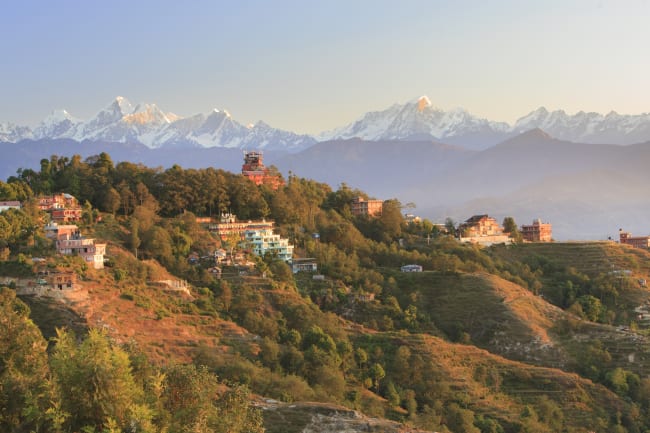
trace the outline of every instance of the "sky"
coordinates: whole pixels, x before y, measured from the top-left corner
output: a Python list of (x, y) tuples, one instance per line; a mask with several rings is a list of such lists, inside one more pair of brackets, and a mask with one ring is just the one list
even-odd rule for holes
[(574, 113), (580, 110), (634, 114), (650, 111), (650, 59), (648, 55), (650, 2), (645, 0), (556, 0), (534, 1), (506, 0), (481, 1), (393, 0), (195, 0), (186, 2), (165, 0), (6, 0), (0, 18), (0, 121), (33, 126), (54, 110), (64, 108), (77, 118), (89, 119), (118, 96), (137, 102), (155, 103), (162, 109), (184, 117), (214, 109), (227, 109), (236, 121), (246, 124), (262, 120), (275, 127), (301, 133), (316, 133), (342, 126), (365, 114), (427, 95), (435, 106), (445, 110), (462, 107), (478, 116), (510, 123), (540, 106)]

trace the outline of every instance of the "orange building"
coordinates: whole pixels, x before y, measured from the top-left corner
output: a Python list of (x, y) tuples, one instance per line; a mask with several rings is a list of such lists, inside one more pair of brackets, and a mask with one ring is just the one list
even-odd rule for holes
[(542, 223), (540, 219), (535, 219), (531, 225), (522, 225), (520, 230), (523, 238), (525, 241), (534, 242), (548, 242), (552, 241), (552, 225), (549, 223)]
[(475, 215), (470, 218), (460, 225), (459, 230), (461, 237), (497, 236), (503, 235), (503, 229), (495, 219), (486, 214), (482, 215)]
[(630, 245), (637, 248), (641, 248), (646, 249), (650, 248), (650, 236), (641, 236), (633, 237), (630, 232), (625, 232), (621, 229), (619, 229), (619, 235), (620, 243)]
[(70, 194), (64, 193), (61, 193), (48, 196), (42, 196), (38, 198), (39, 208), (44, 211), (50, 211), (54, 209), (66, 209), (79, 208), (79, 204), (76, 198)]
[(51, 209), (51, 217), (53, 222), (60, 223), (76, 222), (81, 220), (83, 212), (81, 208), (74, 208), (70, 209)]
[(249, 152), (244, 152), (244, 163), (242, 166), (242, 174), (251, 180), (257, 185), (267, 185), (276, 190), (285, 184), (279, 173), (274, 173), (263, 164), (263, 155), (261, 151), (251, 151)]
[(458, 233), (460, 242), (472, 243), (487, 246), (495, 244), (509, 244), (513, 241), (508, 234), (504, 234), (503, 229), (495, 219), (485, 214), (483, 215), (474, 215), (458, 227)]
[(75, 222), (81, 220), (82, 214), (82, 210), (76, 198), (70, 194), (64, 193), (60, 193), (48, 196), (42, 196), (38, 198), (39, 208), (44, 211), (50, 212), (52, 221), (59, 223)]
[(357, 197), (352, 200), (351, 205), (351, 213), (356, 216), (362, 215), (373, 216), (379, 216), (382, 214), (383, 206), (383, 200), (367, 200), (362, 197)]

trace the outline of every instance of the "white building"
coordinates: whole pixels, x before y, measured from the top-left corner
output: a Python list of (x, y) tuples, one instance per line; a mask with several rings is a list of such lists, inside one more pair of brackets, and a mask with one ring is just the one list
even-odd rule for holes
[(2, 212), (11, 209), (18, 209), (18, 211), (21, 207), (21, 205), (20, 201), (0, 201), (0, 212)]
[(401, 272), (422, 272), (423, 270), (422, 266), (421, 265), (413, 264), (409, 264), (401, 267)]
[(274, 234), (271, 229), (256, 229), (252, 230), (246, 230), (244, 233), (244, 244), (251, 249), (254, 254), (259, 256), (263, 256), (267, 253), (277, 256), (280, 259), (288, 262), (292, 259), (294, 246), (288, 243), (288, 239), (281, 238), (280, 235)]

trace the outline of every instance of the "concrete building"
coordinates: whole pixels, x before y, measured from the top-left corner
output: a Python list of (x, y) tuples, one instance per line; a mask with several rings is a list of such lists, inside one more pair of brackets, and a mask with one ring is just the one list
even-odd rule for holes
[(521, 225), (520, 231), (524, 240), (530, 242), (552, 242), (552, 225), (549, 223), (542, 223), (540, 219), (535, 219), (531, 225)]
[(620, 243), (633, 246), (633, 247), (646, 249), (650, 248), (650, 236), (641, 236), (633, 237), (631, 232), (625, 232), (621, 229), (619, 229), (619, 235)]
[(316, 259), (312, 258), (296, 258), (291, 260), (292, 271), (294, 274), (300, 272), (317, 272), (318, 269)]
[(97, 269), (103, 269), (104, 265), (104, 255), (106, 251), (106, 243), (97, 243), (95, 239), (82, 237), (77, 227), (77, 231), (65, 230), (59, 233), (57, 230), (56, 245), (57, 254), (66, 255), (78, 255), (82, 257), (85, 262)]
[(244, 233), (244, 240), (243, 242), (246, 247), (250, 248), (253, 253), (258, 256), (264, 256), (268, 253), (276, 256), (280, 259), (288, 262), (292, 260), (294, 246), (288, 243), (288, 239), (281, 238), (280, 235), (273, 233), (272, 229), (255, 229), (253, 230), (246, 230)]
[(352, 200), (351, 205), (351, 213), (356, 216), (360, 216), (362, 215), (374, 217), (375, 216), (379, 216), (382, 214), (383, 206), (383, 200), (367, 200), (362, 197), (357, 197)]
[(55, 240), (60, 236), (68, 235), (69, 236), (80, 233), (79, 227), (75, 225), (65, 225), (54, 223), (52, 223), (44, 227), (45, 234), (46, 238), (50, 239)]

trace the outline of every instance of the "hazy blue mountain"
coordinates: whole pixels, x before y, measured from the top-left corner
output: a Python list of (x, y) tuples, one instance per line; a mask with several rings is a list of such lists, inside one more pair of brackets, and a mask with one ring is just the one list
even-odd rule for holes
[(473, 151), (432, 142), (420, 142), (344, 140), (321, 143), (299, 153), (285, 156), (276, 163), (283, 170), (291, 170), (299, 175), (330, 183), (335, 188), (342, 182), (362, 189), (378, 198), (399, 198), (403, 203), (412, 202), (417, 204), (416, 214), (442, 222), (448, 215), (459, 222), (476, 213), (487, 213), (501, 219), (505, 216), (513, 216), (518, 223), (530, 223), (534, 217), (554, 223), (556, 239), (603, 238), (617, 233), (619, 226), (640, 234), (650, 233), (650, 204), (644, 191), (650, 180), (650, 173), (645, 167), (650, 158), (650, 143), (626, 146), (577, 143), (555, 139), (537, 128), (509, 139), (483, 151)]

